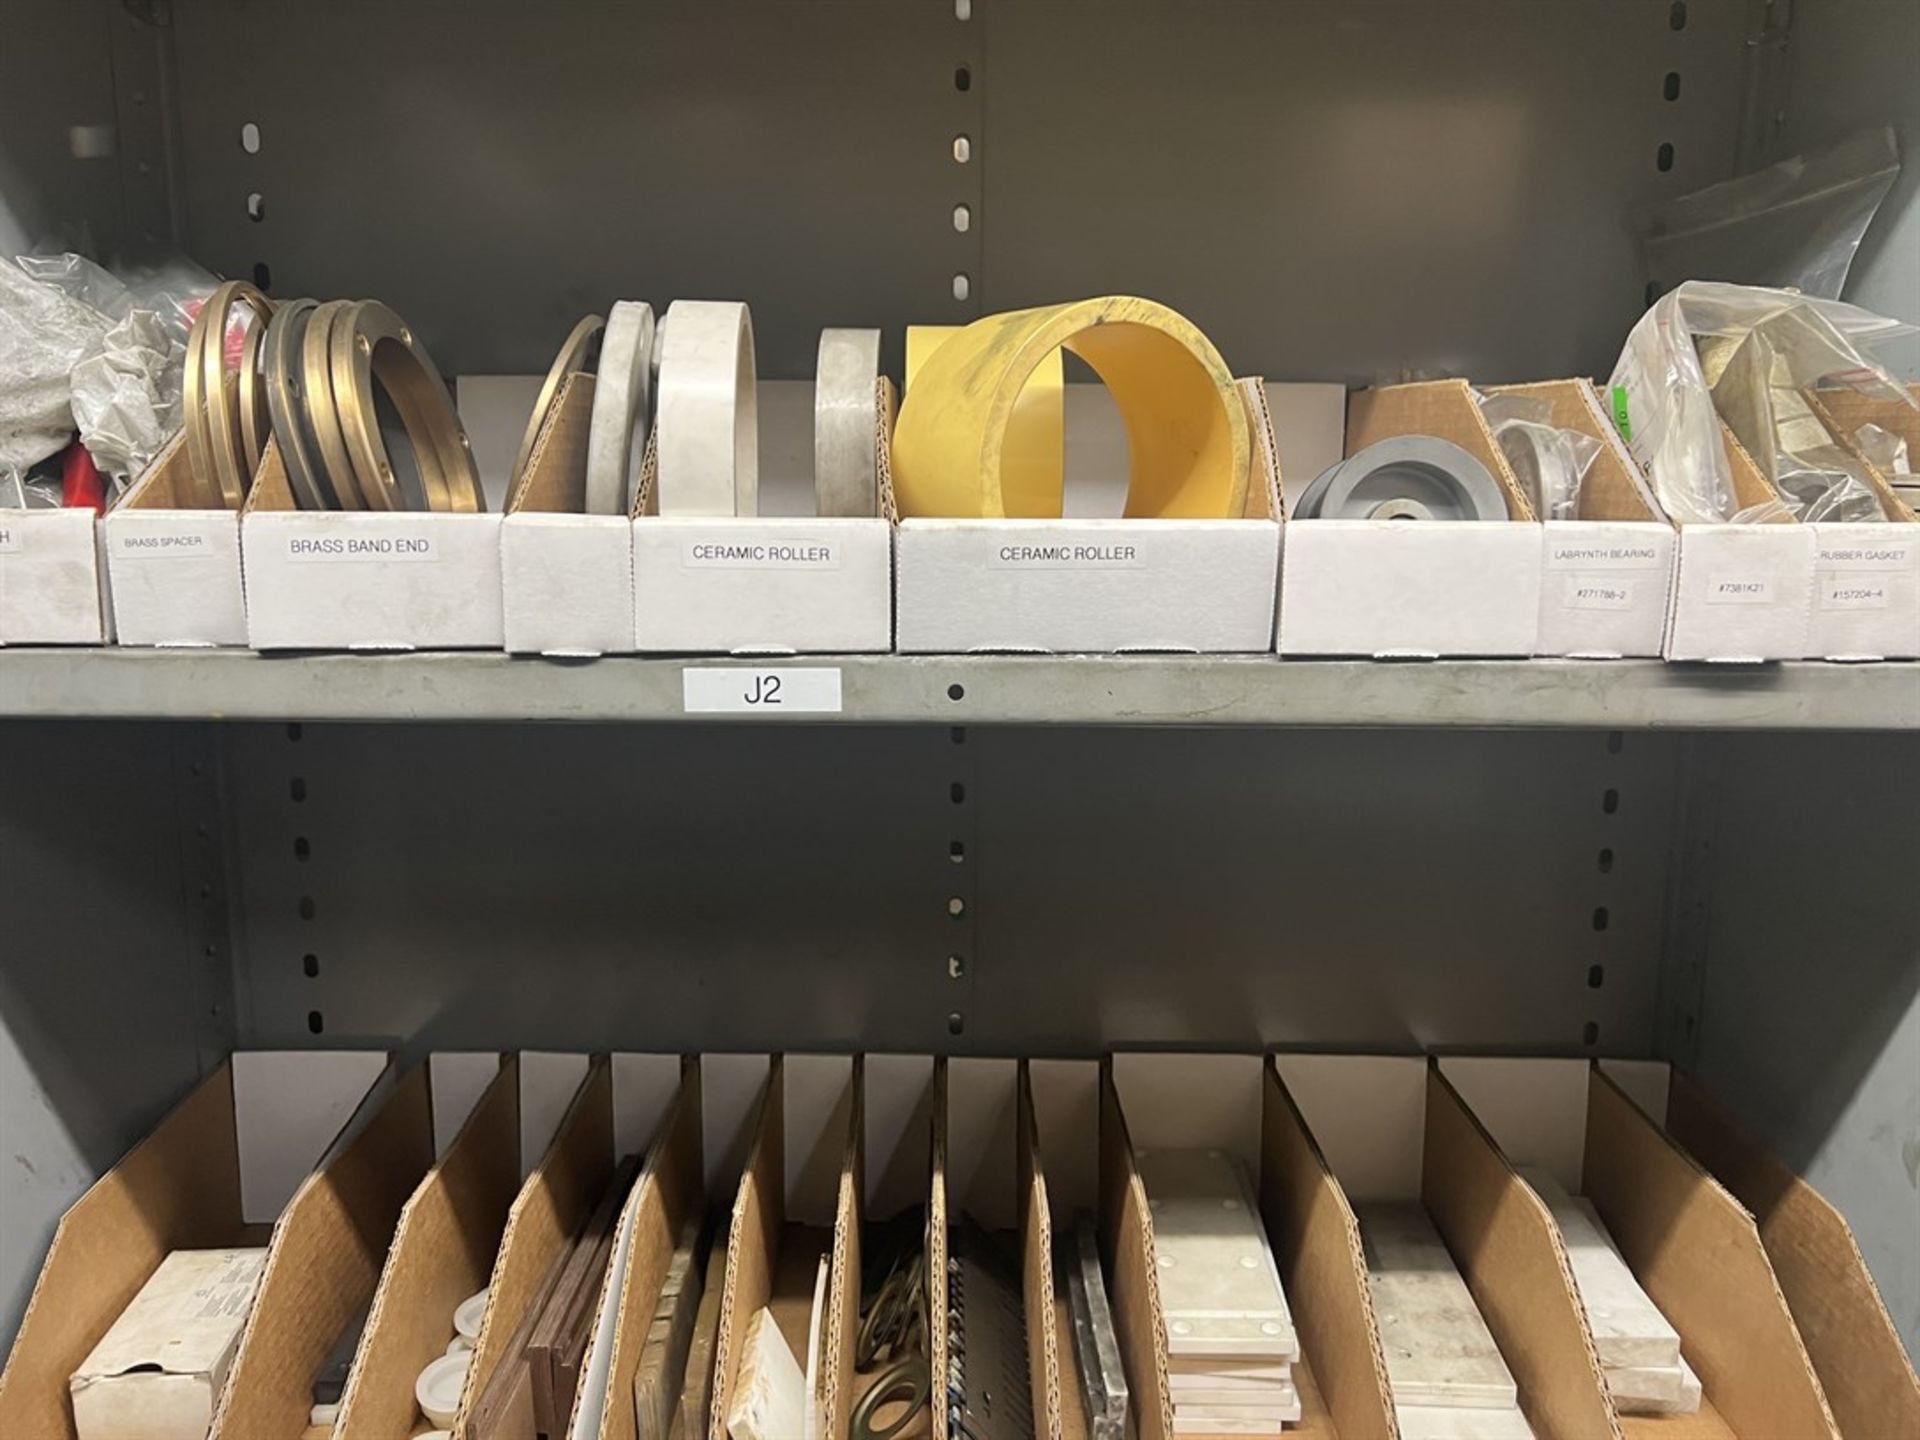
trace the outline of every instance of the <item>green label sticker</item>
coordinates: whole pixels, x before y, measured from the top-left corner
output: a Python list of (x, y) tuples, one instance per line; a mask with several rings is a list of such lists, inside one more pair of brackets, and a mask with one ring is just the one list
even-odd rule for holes
[(1611, 388), (1610, 397), (1614, 422), (1623, 439), (1631, 443), (1633, 436), (1632, 427), (1630, 418), (1628, 394), (1624, 386), (1616, 385)]

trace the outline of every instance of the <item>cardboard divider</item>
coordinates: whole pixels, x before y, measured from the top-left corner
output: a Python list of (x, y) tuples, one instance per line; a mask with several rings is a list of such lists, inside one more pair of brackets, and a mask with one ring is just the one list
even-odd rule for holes
[(625, 515), (586, 515), (586, 462), (595, 380), (587, 373), (567, 375), (538, 433), (528, 464), (509, 497), (500, 531), (504, 644), (509, 652), (574, 657), (630, 652), (635, 650), (632, 533)]
[[(1071, 1264), (1075, 1213), (1085, 1211), (1099, 1220), (1101, 1067), (1099, 1061), (1037, 1059), (1023, 1062), (1023, 1098), (1021, 1151), (1028, 1319), (1037, 1359), (1035, 1372), (1037, 1413), (1050, 1440), (1084, 1440), (1089, 1428), (1083, 1405), (1070, 1301), (1054, 1279), (1063, 1258)], [(1137, 1418), (1142, 1391), (1122, 1359), (1131, 1405)], [(1109, 1306), (1115, 1308), (1109, 1284)]]
[(1817, 546), (1807, 658), (1849, 660), (1920, 658), (1920, 532), (1914, 528), (1920, 519), (1858, 445), (1854, 432), (1867, 423), (1876, 423), (1907, 440), (1912, 463), (1920, 466), (1920, 408), (1840, 389), (1802, 392), (1813, 412), (1836, 442), (1864, 471), (1879, 502), (1886, 522), (1814, 523)]
[(1577, 519), (1543, 521), (1543, 570), (1537, 655), (1602, 659), (1659, 656), (1667, 624), (1678, 536), (1658, 507), (1642, 471), (1602, 409), (1592, 383), (1582, 378), (1490, 387), (1489, 394), (1521, 396), (1549, 406), (1551, 424), (1597, 440), (1601, 447), (1581, 481)]
[(637, 1430), (632, 1388), (667, 1269), (689, 1219), (706, 1213), (707, 1197), (702, 1181), (702, 1100), (699, 1065), (690, 1058), (682, 1063), (675, 1096), (646, 1149), (646, 1162), (622, 1217), (619, 1236), (594, 1318), (593, 1333), (567, 1433), (574, 1440), (632, 1440)]
[(1687, 1435), (1838, 1437), (1826, 1404), (1751, 1217), (1650, 1120), (1615, 1082), (1583, 1060), (1455, 1057), (1439, 1061), (1441, 1070), (1511, 1161), (1545, 1169), (1571, 1193), (1588, 1197), (1645, 1293), (1681, 1336), (1683, 1355), (1703, 1381), (1704, 1397), (1698, 1415), (1620, 1417), (1628, 1437)]
[(769, 1310), (803, 1374), (808, 1370), (810, 1325), (819, 1263), (826, 1259), (828, 1273), (819, 1386), (811, 1400), (821, 1405), (829, 1433), (844, 1433), (849, 1377), (840, 1370), (851, 1343), (843, 1318), (847, 1296), (860, 1282), (847, 1268), (858, 1260), (847, 1243), (858, 1217), (854, 1209), (860, 1122), (855, 1065), (851, 1057), (791, 1055), (773, 1057), (752, 1133), (752, 1142), (731, 1208), (708, 1434), (712, 1440), (724, 1440), (750, 1322), (761, 1309)]
[(201, 506), (189, 485), (191, 466), (183, 436), (177, 434), (107, 512), (100, 525), (119, 644), (193, 647), (246, 645), (247, 637), (238, 512)]
[(254, 649), (326, 649), (380, 652), (503, 646), (499, 513), (302, 511), (295, 501), (277, 445), (270, 442), (241, 512), (240, 531), (249, 643)]
[(1446, 380), (1383, 387), (1356, 392), (1349, 398), (1345, 453), (1350, 457), (1378, 441), (1405, 435), (1433, 436), (1459, 445), (1487, 468), (1507, 501), (1507, 520), (1416, 523), (1382, 520), (1296, 520), (1287, 527), (1277, 646), (1282, 656), (1354, 655), (1402, 659), (1460, 656), (1523, 657), (1534, 653), (1540, 631), (1542, 531), (1465, 380)]
[[(1027, 1324), (1027, 1353), (1037, 1440), (1085, 1440), (1087, 1424), (1072, 1375), (1075, 1362), (1070, 1332), (1061, 1336), (1063, 1297), (1055, 1293), (1055, 1227), (1052, 1210), (1055, 1200), (1048, 1184), (1038, 1141), (1029, 1061), (1020, 1064), (1018, 1152), (1023, 1305)], [(1059, 1203), (1092, 1210), (1093, 1195), (1070, 1196), (1063, 1187)], [(1090, 1073), (1087, 1095), (1097, 1098), (1098, 1072), (1095, 1062), (1081, 1062)], [(1061, 1227), (1062, 1242), (1072, 1244), (1071, 1231)], [(1074, 1400), (1070, 1419), (1064, 1399), (1070, 1392)], [(1062, 1361), (1063, 1337), (1066, 1359)]]
[[(75, 1440), (67, 1381), (172, 1250), (271, 1246), (277, 1218), (387, 1068), (384, 1053), (316, 1052), (245, 1052), (215, 1070), (69, 1209), (60, 1222), (0, 1377), (0, 1435)], [(282, 1094), (298, 1094), (311, 1103), (283, 1114), (270, 1154), (262, 1154), (255, 1126), (241, 1121), (241, 1109), (272, 1109)]]
[(1623, 1440), (1606, 1398), (1599, 1362), (1561, 1240), (1545, 1206), (1513, 1169), (1442, 1074), (1421, 1056), (1281, 1055), (1274, 1057), (1278, 1084), (1351, 1203), (1419, 1200), (1452, 1256), (1516, 1383), (1520, 1405), (1538, 1440)]
[[(1883, 1434), (1920, 1434), (1920, 1381), (1848, 1225), (1838, 1210), (1789, 1167), (1759, 1146), (1686, 1079), (1675, 1075), (1663, 1104), (1655, 1104), (1647, 1113), (1664, 1116), (1665, 1129), (1754, 1215), (1763, 1245), (1844, 1440), (1873, 1440)], [(1615, 1075), (1613, 1062), (1601, 1062), (1602, 1071)]]
[(1165, 1347), (1166, 1324), (1160, 1298), (1148, 1200), (1134, 1160), (1132, 1143), (1109, 1059), (1102, 1062), (1099, 1122), (1099, 1216), (1102, 1256), (1123, 1362), (1130, 1384), (1138, 1440), (1171, 1440), (1174, 1435), (1170, 1378)]
[(1287, 1430), (1308, 1440), (1390, 1440), (1395, 1431), (1356, 1223), (1344, 1197), (1270, 1064), (1260, 1055), (1125, 1053), (1112, 1057), (1112, 1073), (1130, 1137), (1139, 1148), (1198, 1148), (1223, 1150), (1239, 1161), (1254, 1188), (1301, 1349), (1291, 1373), (1302, 1403), (1302, 1419)]
[(903, 653), (1251, 653), (1271, 650), (1284, 513), (1279, 455), (1264, 387), (1257, 379), (1235, 382), (1249, 427), (1250, 470), (1247, 499), (1241, 516), (1221, 519), (1033, 518), (972, 519), (919, 517), (902, 520), (896, 536), (897, 649)]
[(401, 1210), (433, 1160), (427, 1069), (417, 1065), (386, 1093), (378, 1086), (325, 1163), (301, 1186), (277, 1224), (271, 1251), (210, 1432), (213, 1439), (298, 1433), (305, 1428), (313, 1402), (312, 1385), (351, 1322), (372, 1300)]
[[(1812, 604), (1816, 542), (1814, 530), (1781, 513), (1756, 524), (1695, 524), (1677, 519), (1680, 540), (1664, 659), (1741, 663), (1802, 657), (1806, 651)], [(1781, 496), (1725, 422), (1719, 426), (1737, 504), (1743, 509), (1781, 504)]]
[[(457, 1306), (488, 1283), (512, 1204), (524, 1181), (547, 1148), (588, 1070), (585, 1056), (450, 1054), (430, 1056), (427, 1066), (435, 1162), (401, 1211), (352, 1365), (337, 1427), (341, 1440), (397, 1435), (418, 1418), (414, 1386), (421, 1369), (446, 1351)], [(478, 1094), (471, 1087), (477, 1071), (492, 1068)]]
[[(936, 1127), (944, 1134), (945, 1070), (929, 1055), (870, 1054), (860, 1057), (859, 1222), (849, 1230), (848, 1291), (835, 1310), (849, 1330), (841, 1346), (849, 1414), (886, 1367), (878, 1364), (861, 1373), (855, 1367), (857, 1334), (862, 1318), (865, 1267), (869, 1242), (880, 1228), (919, 1207), (934, 1213), (932, 1197), (936, 1181)], [(943, 1373), (933, 1362), (936, 1330), (945, 1343), (944, 1268), (936, 1275), (930, 1265), (927, 1275), (929, 1328), (928, 1357), (933, 1374)], [(905, 1426), (903, 1440), (928, 1436), (945, 1416), (926, 1414)], [(933, 1239), (931, 1222), (925, 1227), (929, 1244)]]

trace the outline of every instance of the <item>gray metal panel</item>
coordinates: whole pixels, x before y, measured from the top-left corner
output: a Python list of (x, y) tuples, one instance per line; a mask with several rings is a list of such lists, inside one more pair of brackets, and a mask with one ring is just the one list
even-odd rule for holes
[[(1736, 159), (1746, 56), (1746, 0), (1690, 0), (1685, 30), (1672, 30), (1668, 4), (1600, 0), (1462, 0), (1420, 5), (1378, 0), (1131, 1), (1100, 6), (1096, 24), (1083, 4), (994, 4), (987, 11), (987, 308), (1002, 309), (1111, 290), (1159, 297), (1198, 321), (1238, 371), (1283, 379), (1370, 379), (1403, 371), (1457, 373), (1488, 381), (1607, 373), (1643, 303), (1646, 278), (1628, 222), (1633, 207), (1727, 177)], [(1679, 100), (1662, 98), (1668, 72), (1682, 76)], [(1657, 170), (1661, 144), (1674, 145), (1672, 170)]]
[[(811, 378), (819, 330), (826, 325), (885, 326), (895, 347), (904, 320), (971, 317), (951, 300), (948, 277), (977, 258), (980, 232), (955, 233), (951, 206), (968, 197), (949, 145), (977, 111), (979, 93), (955, 91), (954, 70), (970, 43), (950, 3), (844, 0), (743, 5), (684, 0), (623, 4), (469, 0), (458, 4), (285, 0), (180, 0), (177, 28), (192, 248), (201, 262), (239, 276), (266, 262), (276, 294), (380, 295), (407, 316), (441, 365), (455, 372), (542, 372), (574, 320), (619, 298), (744, 298), (753, 305), (762, 374)], [(259, 153), (242, 150), (241, 126), (259, 126)], [(246, 199), (261, 194), (266, 219), (249, 220)]]
[[(889, 657), (801, 657), (792, 665), (837, 667), (842, 673), (844, 711), (815, 721), (1065, 724), (1757, 729), (1920, 729), (1920, 667), (1908, 664), (1705, 667), (1644, 662), (1516, 661), (1405, 663), (1279, 660), (1273, 657)], [(230, 719), (681, 721), (683, 669), (718, 665), (746, 672), (767, 667), (764, 661), (606, 659), (573, 665), (479, 653), (370, 656), (336, 654), (264, 656), (242, 651), (68, 650), (0, 650), (0, 714)], [(740, 715), (732, 723), (763, 724), (757, 715)]]
[(0, 912), (0, 1284), (0, 1352), (10, 1343), (60, 1214), (231, 1046), (217, 822), (211, 820), (215, 778), (198, 730), (184, 726), (8, 723), (0, 732)]
[(110, 8), (99, 0), (9, 0), (0, 23), (0, 257), (9, 258), (50, 237), (65, 243), (115, 247), (121, 240), (121, 175), (113, 157), (75, 161), (68, 138), (73, 127), (112, 126), (116, 118)]
[(1910, 736), (1854, 737), (1839, 745), (1811, 737), (1716, 736), (1717, 774), (1703, 866), (1694, 883), (1708, 896), (1711, 915), (1690, 1070), (1703, 1086), (1846, 1214), (1909, 1351), (1920, 1355), (1920, 994), (1920, 894), (1913, 861), (1920, 841), (1920, 741)]
[(969, 1028), (970, 1042), (1019, 1053), (1089, 1050), (1111, 1045), (1439, 1047), (1652, 1053), (1678, 738), (1658, 736), (1306, 732), (1167, 733), (974, 731), (979, 771), (980, 930), (976, 1004), (988, 1036)]
[(247, 1043), (392, 1040), (430, 1046), (947, 1049), (997, 1053), (1091, 1052), (1117, 1040), (1231, 1045), (1300, 1040), (1379, 1046), (1437, 1043), (1638, 1053), (1651, 1051), (1676, 739), (1656, 736), (1542, 735), (866, 730), (411, 728), (309, 725), (228, 730), (244, 914), (243, 1035)]

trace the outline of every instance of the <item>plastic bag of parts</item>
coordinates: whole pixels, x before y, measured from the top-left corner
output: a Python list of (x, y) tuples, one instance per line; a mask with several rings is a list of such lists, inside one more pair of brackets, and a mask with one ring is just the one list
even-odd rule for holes
[(1855, 432), (1854, 443), (1866, 457), (1885, 477), (1913, 478), (1914, 473), (1907, 443), (1902, 437), (1875, 424), (1868, 423)]
[[(1915, 403), (1869, 352), (1877, 344), (1916, 330), (1841, 302), (1814, 299), (1789, 291), (1690, 280), (1656, 302), (1633, 328), (1608, 385), (1615, 419), (1623, 437), (1649, 476), (1666, 514), (1685, 524), (1885, 518), (1856, 460), (1836, 445), (1797, 392), (1825, 381), (1909, 404)], [(1786, 498), (1742, 510), (1735, 497), (1731, 467), (1719, 432), (1722, 417)]]
[(1818, 298), (1838, 300), (1863, 236), (1901, 170), (1894, 130), (1882, 127), (1682, 197), (1644, 216), (1642, 226), (1645, 259), (1653, 277), (1711, 276), (1727, 282), (1794, 289)]
[(21, 257), (15, 266), (0, 265), (0, 338), (14, 343), (0, 345), (0, 465), (26, 466), (61, 450), (76, 430), (101, 471), (121, 481), (142, 470), (180, 424), (182, 364), (194, 314), (214, 285), (212, 277), (185, 262), (119, 276), (76, 254)]
[(1577, 519), (1581, 487), (1592, 464), (1602, 450), (1601, 442), (1577, 431), (1553, 426), (1551, 404), (1533, 397), (1505, 394), (1476, 394), (1479, 406), (1535, 513), (1540, 520), (1570, 520)]

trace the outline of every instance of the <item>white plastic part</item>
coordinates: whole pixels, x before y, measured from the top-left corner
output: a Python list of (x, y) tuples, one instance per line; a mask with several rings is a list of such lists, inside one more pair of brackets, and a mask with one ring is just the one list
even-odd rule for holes
[(477, 1341), (489, 1299), (490, 1291), (484, 1288), (464, 1301), (455, 1309), (454, 1322), (456, 1332), (470, 1341)]
[(454, 1356), (469, 1353), (474, 1349), (474, 1341), (465, 1335), (456, 1334), (450, 1341), (444, 1353), (449, 1356)]
[(655, 317), (650, 305), (637, 301), (619, 301), (611, 307), (602, 341), (589, 428), (585, 505), (589, 514), (626, 515), (630, 510), (649, 427), (652, 366), (655, 344)]
[(814, 471), (817, 513), (821, 516), (873, 517), (879, 513), (876, 442), (881, 334), (878, 330), (828, 329), (822, 332), (818, 350), (814, 399)]
[(432, 1424), (445, 1428), (451, 1426), (458, 1410), (470, 1363), (470, 1355), (444, 1356), (429, 1363), (416, 1380), (415, 1395), (421, 1411)]

